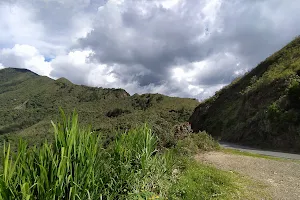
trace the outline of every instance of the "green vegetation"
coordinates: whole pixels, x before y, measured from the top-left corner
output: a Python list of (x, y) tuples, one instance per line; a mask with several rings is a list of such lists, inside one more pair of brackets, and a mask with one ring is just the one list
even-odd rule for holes
[(272, 156), (265, 155), (254, 153), (238, 150), (225, 148), (224, 148), (222, 148), (221, 151), (225, 153), (231, 154), (235, 154), (237, 155), (253, 157), (266, 159), (279, 161), (288, 162), (292, 161), (295, 162), (300, 163), (300, 161), (298, 160), (291, 159), (285, 158), (276, 157)]
[(194, 99), (169, 97), (159, 94), (146, 94), (140, 95), (136, 94), (131, 96), (124, 90), (120, 89), (109, 89), (90, 87), (72, 84), (71, 82), (63, 78), (57, 80), (53, 80), (47, 77), (42, 77), (27, 70), (9, 68), (0, 70), (0, 141), (9, 141), (15, 150), (20, 137), (29, 142), (29, 146), (43, 142), (46, 138), (49, 142), (54, 140), (51, 130), (50, 120), (57, 122), (58, 108), (62, 107), (66, 112), (70, 112), (75, 108), (82, 117), (82, 123), (85, 125), (91, 124), (94, 131), (102, 133), (107, 137), (103, 139), (108, 142), (114, 139), (116, 130), (125, 131), (147, 123), (152, 127), (155, 135), (159, 137), (159, 145), (162, 146), (167, 144), (165, 140), (170, 140), (169, 135), (174, 125), (187, 121), (193, 110), (198, 105), (198, 101)]
[(117, 117), (123, 114), (127, 114), (132, 113), (128, 110), (124, 110), (120, 108), (116, 108), (110, 111), (105, 115), (108, 117)]
[[(286, 121), (293, 119), (296, 125), (298, 114), (299, 74), (283, 73), (287, 76), (283, 81), (286, 87), (279, 87), (274, 93), (284, 91), (284, 95), (275, 98), (265, 93), (269, 88), (255, 96), (263, 85), (257, 83), (262, 76), (256, 73), (255, 77), (250, 73), (238, 79), (231, 85), (216, 93), (216, 95), (200, 105), (196, 110), (191, 119), (195, 134), (187, 122), (193, 110), (198, 104), (198, 100), (170, 97), (159, 94), (130, 95), (122, 89), (106, 89), (75, 85), (63, 78), (56, 80), (39, 76), (27, 70), (11, 69), (0, 70), (0, 145), (5, 151), (0, 157), (3, 161), (0, 178), (0, 199), (122, 199), (246, 199), (248, 182), (236, 174), (222, 171), (196, 162), (193, 157), (195, 153), (219, 149), (219, 144), (203, 130), (207, 129), (210, 133), (230, 138), (232, 130), (245, 135), (234, 135), (239, 140), (245, 139), (250, 142), (247, 131), (241, 132), (248, 125), (263, 116), (264, 121), (258, 125), (269, 131), (270, 138), (286, 125)], [(62, 120), (57, 117), (59, 107), (63, 107), (67, 114), (75, 108), (81, 117), (81, 126), (78, 122), (78, 115), (74, 112), (72, 117), (67, 117), (62, 111)], [(258, 99), (263, 94), (269, 97), (259, 107), (261, 112), (255, 112), (257, 108), (250, 103), (254, 97)], [(246, 78), (253, 87), (244, 84)], [(201, 127), (194, 120), (198, 120), (200, 115)], [(295, 126), (289, 126), (289, 131), (294, 130)], [(254, 117), (247, 118), (250, 112)], [(273, 128), (272, 123), (280, 124)], [(244, 123), (243, 119), (252, 120)], [(235, 92), (231, 95), (232, 87)], [(270, 85), (274, 84), (271, 80)]]
[[(104, 149), (101, 144), (100, 135), (93, 134), (90, 129), (81, 129), (78, 123), (78, 116), (74, 114), (71, 121), (67, 119), (63, 113), (63, 122), (54, 125), (55, 141), (51, 145), (46, 142), (39, 148), (34, 147), (29, 149), (24, 142), (20, 141), (18, 152), (14, 160), (10, 160), (10, 147), (5, 148), (5, 154), (3, 170), (4, 172), (1, 178), (1, 193), (2, 199), (99, 199), (103, 198), (108, 199), (124, 199), (128, 196), (136, 197), (140, 195), (144, 195), (142, 191), (154, 187), (159, 191), (161, 189), (160, 182), (157, 178), (161, 177), (165, 170), (164, 166), (166, 162), (163, 156), (154, 155), (156, 146), (156, 139), (151, 133), (150, 129), (146, 126), (128, 132), (123, 134), (112, 144), (111, 148)], [(163, 167), (157, 170), (157, 166)]]
[(183, 159), (181, 168), (182, 167), (184, 168), (182, 176), (178, 179), (176, 183), (170, 189), (170, 199), (198, 200), (201, 199), (234, 199), (237, 193), (238, 189), (234, 179), (229, 173), (218, 170), (216, 168), (210, 167), (197, 163), (188, 159), (187, 160)]
[[(74, 112), (72, 118), (68, 117), (62, 112), (62, 122), (53, 123), (55, 140), (51, 143), (45, 141), (41, 147), (30, 147), (21, 139), (16, 153), (12, 153), (9, 143), (4, 149), (3, 172), (0, 178), (0, 199), (25, 199), (29, 200), (34, 199), (231, 199), (242, 192), (233, 176), (228, 173), (196, 163), (192, 158), (178, 154), (178, 147), (163, 151), (158, 151), (157, 144), (157, 138), (146, 125), (118, 134), (115, 140), (110, 142), (105, 149), (101, 133), (92, 132), (90, 128), (82, 128), (78, 122), (78, 115)], [(196, 139), (197, 148), (212, 149), (217, 145), (206, 133), (202, 133), (198, 136), (191, 136)], [(204, 145), (205, 140), (209, 143)]]
[(237, 150), (233, 149), (222, 149), (222, 152), (232, 154), (240, 155), (244, 156), (248, 156), (252, 157), (261, 158), (273, 160), (276, 160), (283, 161), (288, 159), (281, 158), (270, 156), (264, 155), (253, 153), (248, 152), (244, 151)]
[(300, 37), (298, 37), (279, 51), (272, 55), (251, 71), (233, 81), (230, 85), (217, 92), (214, 96), (199, 105), (195, 110), (189, 120), (192, 124), (192, 127), (194, 131), (205, 130), (214, 136), (220, 139), (235, 142), (242, 143), (253, 146), (257, 146), (265, 148), (270, 148), (292, 152), (300, 152), (300, 68)]
[(208, 134), (205, 132), (200, 132), (196, 134), (191, 134), (184, 138), (184, 139), (177, 141), (176, 147), (177, 151), (178, 154), (185, 155), (193, 155), (201, 150), (202, 151), (209, 151), (221, 149), (218, 143)]

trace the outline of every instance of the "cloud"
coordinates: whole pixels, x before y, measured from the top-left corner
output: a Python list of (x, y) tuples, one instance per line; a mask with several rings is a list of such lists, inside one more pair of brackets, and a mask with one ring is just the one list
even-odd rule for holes
[(26, 40), (27, 44), (38, 45), (38, 44), (42, 38), (43, 33), (43, 27), (41, 24), (37, 23), (32, 20), (33, 17), (31, 12), (23, 7), (19, 5), (3, 4), (0, 3), (0, 29), (2, 30), (0, 36), (0, 47), (10, 47), (16, 45), (14, 44), (22, 43)]
[(300, 27), (296, 25), (300, 22), (300, 14), (296, 11), (300, 9), (300, 2), (293, 4), (287, 1), (274, 0), (252, 1), (242, 0), (244, 1), (232, 0), (227, 1), (223, 1), (221, 8), (220, 21), (223, 26), (222, 34), (213, 37), (214, 41), (222, 44), (239, 58), (253, 67), (268, 56), (278, 50), (300, 33)]
[(127, 67), (128, 73), (137, 72), (135, 67), (139, 66), (140, 72), (148, 71), (142, 76), (137, 76), (136, 79), (140, 82), (142, 86), (152, 83), (156, 84), (158, 81), (166, 78), (169, 67), (179, 62), (183, 62), (187, 63), (202, 59), (209, 54), (209, 50), (201, 48), (201, 38), (205, 29), (205, 26), (200, 19), (198, 23), (196, 20), (190, 21), (190, 12), (184, 12), (186, 5), (178, 6), (171, 10), (167, 9), (155, 4), (144, 1), (129, 1), (129, 3), (119, 4), (113, 3), (109, 3), (98, 11), (98, 15), (94, 22), (93, 31), (88, 34), (86, 38), (81, 39), (80, 43), (83, 48), (91, 48), (95, 53), (93, 58), (102, 63), (113, 64), (115, 63), (133, 67)]
[(92, 63), (88, 63), (87, 64), (86, 59), (92, 52), (90, 51), (74, 51), (70, 52), (66, 55), (62, 55), (58, 56), (50, 62), (51, 66), (52, 66), (52, 70), (50, 75), (55, 78), (66, 77), (71, 81), (75, 83), (78, 83), (87, 85), (88, 83), (88, 76), (92, 69), (93, 69), (98, 66), (97, 65)]
[(30, 70), (41, 75), (48, 76), (49, 76), (52, 69), (50, 63), (46, 62), (44, 56), (40, 54), (36, 48), (32, 46), (28, 45), (16, 45), (11, 49), (6, 48), (1, 50), (0, 51), (0, 66), (4, 67), (25, 68)]
[[(84, 38), (80, 39), (80, 46), (94, 51), (91, 61), (109, 65), (122, 65), (122, 68), (114, 68), (113, 72), (122, 74), (125, 80), (136, 81), (140, 87), (150, 85), (165, 93), (183, 96), (195, 96), (202, 98), (212, 94), (214, 90), (228, 84), (237, 76), (248, 70), (285, 44), (298, 34), (300, 30), (297, 25), (300, 21), (297, 9), (300, 8), (300, 2), (292, 6), (284, 1), (246, 1), (228, 0), (198, 1), (194, 0), (186, 1), (181, 0), (167, 8), (159, 4), (148, 1), (138, 1), (111, 2), (99, 9), (98, 14), (93, 23), (93, 30)], [(292, 10), (291, 18), (286, 14)], [(160, 89), (167, 85), (168, 90)]]
[[(157, 0), (150, 1), (146, 0), (93, 0), (50, 0), (46, 1), (34, 0), (8, 0), (0, 2), (0, 30), (7, 30), (0, 37), (0, 62), (4, 66), (28, 67), (53, 77), (65, 77), (78, 84), (107, 87), (121, 87), (132, 93), (157, 92), (173, 96), (192, 97), (202, 99), (212, 95), (217, 90), (229, 83), (236, 77), (251, 69), (268, 56), (278, 50), (300, 33), (300, 12), (300, 2), (293, 2), (277, 0)], [(29, 50), (24, 50), (30, 46)]]
[(91, 24), (93, 12), (87, 12), (94, 4), (89, 3), (89, 1), (81, 0), (70, 1), (66, 0), (25, 0), (9, 0), (0, 3), (0, 18), (1, 16), (0, 26), (1, 30), (5, 30), (0, 36), (0, 47), (10, 48), (16, 44), (24, 44), (33, 46), (39, 50), (42, 54), (50, 57), (54, 57), (60, 54), (64, 54), (68, 52), (71, 45), (77, 41), (80, 37), (84, 37), (91, 29)]

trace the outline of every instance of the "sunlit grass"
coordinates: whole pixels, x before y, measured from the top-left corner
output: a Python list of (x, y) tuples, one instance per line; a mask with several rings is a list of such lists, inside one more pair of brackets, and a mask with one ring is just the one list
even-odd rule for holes
[(132, 130), (127, 133), (123, 133), (115, 142), (111, 149), (103, 149), (100, 136), (92, 133), (91, 129), (87, 128), (80, 128), (78, 121), (78, 116), (75, 112), (71, 118), (67, 118), (62, 111), (62, 123), (53, 124), (55, 141), (51, 144), (46, 141), (40, 148), (34, 147), (29, 148), (25, 141), (21, 140), (19, 144), (17, 154), (11, 153), (10, 145), (6, 144), (4, 148), (3, 173), (0, 178), (0, 199), (99, 199), (104, 198), (108, 199), (123, 198), (127, 196), (134, 196), (146, 188), (151, 192), (150, 183), (152, 187), (159, 188), (158, 181), (154, 182), (155, 178), (154, 173), (165, 173), (166, 170), (157, 170), (155, 167), (163, 168), (164, 162), (163, 157), (155, 156), (157, 139), (152, 135), (151, 131), (146, 125), (138, 129)]
[[(72, 117), (67, 117), (62, 110), (61, 114), (62, 118), (60, 123), (53, 123), (54, 133), (54, 141), (50, 143), (46, 141), (39, 147), (29, 147), (25, 141), (20, 140), (17, 152), (11, 152), (10, 144), (6, 143), (3, 152), (3, 169), (0, 178), (0, 199), (6, 200), (31, 199), (149, 199), (192, 199), (212, 199), (229, 199), (239, 192), (239, 190), (230, 175), (216, 169), (196, 163), (190, 156), (178, 153), (182, 146), (167, 150), (162, 152), (157, 150), (158, 139), (147, 125), (116, 134), (116, 138), (104, 149), (101, 134), (97, 134), (89, 128), (83, 128), (79, 125), (77, 112), (73, 113)], [(202, 133), (199, 137), (193, 136), (199, 141), (192, 145), (198, 148), (211, 148), (216, 144)]]

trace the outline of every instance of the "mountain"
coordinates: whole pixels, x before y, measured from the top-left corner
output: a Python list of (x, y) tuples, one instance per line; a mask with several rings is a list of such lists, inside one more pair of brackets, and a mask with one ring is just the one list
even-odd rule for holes
[(87, 125), (91, 124), (95, 131), (100, 131), (108, 134), (108, 137), (113, 137), (112, 132), (113, 129), (120, 129), (125, 130), (137, 125), (147, 122), (152, 126), (156, 134), (162, 139), (164, 143), (168, 143), (171, 139), (169, 133), (173, 126), (178, 123), (187, 121), (193, 110), (200, 103), (195, 99), (170, 97), (159, 94), (146, 94), (140, 95), (136, 94), (131, 96), (123, 89), (110, 89), (90, 87), (80, 85), (76, 85), (64, 78), (53, 80), (47, 77), (40, 76), (28, 70), (22, 69), (7, 68), (0, 70), (0, 141), (11, 141), (17, 143), (18, 138), (23, 137), (31, 143), (37, 143), (45, 139), (51, 140), (52, 134), (47, 134), (52, 131), (51, 120), (57, 121), (59, 114), (59, 107), (63, 108), (65, 112), (71, 113), (75, 108), (81, 117), (80, 121)]
[(280, 150), (300, 152), (300, 37), (298, 37), (285, 47), (269, 57), (250, 72), (235, 80), (228, 86), (219, 91), (212, 97), (201, 103), (195, 110), (189, 120), (194, 131), (205, 130), (214, 136), (222, 140), (254, 146)]

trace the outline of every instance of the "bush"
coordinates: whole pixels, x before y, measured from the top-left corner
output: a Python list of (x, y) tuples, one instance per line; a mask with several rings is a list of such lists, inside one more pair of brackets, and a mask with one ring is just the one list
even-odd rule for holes
[(274, 102), (275, 103), (272, 103), (268, 108), (268, 112), (267, 110), (268, 116), (268, 118), (272, 121), (279, 121), (280, 117), (282, 112), (278, 104)]
[(291, 85), (288, 91), (288, 97), (292, 107), (294, 107), (300, 109), (300, 83), (297, 81), (293, 81), (291, 84)]
[(204, 131), (197, 134), (195, 134), (191, 136), (193, 140), (196, 144), (199, 150), (206, 151), (216, 150), (220, 148), (219, 144), (213, 138), (213, 137)]
[(116, 108), (110, 111), (105, 115), (108, 117), (117, 117), (123, 114), (125, 114), (132, 113), (128, 110), (124, 110), (119, 108)]
[(194, 154), (200, 151), (207, 151), (216, 150), (220, 148), (219, 144), (213, 139), (211, 135), (207, 134), (204, 130), (204, 132), (200, 132), (196, 134), (192, 134), (182, 140), (178, 141), (176, 148), (179, 154), (189, 155)]
[(178, 124), (173, 127), (174, 136), (176, 140), (181, 140), (187, 137), (192, 134), (193, 134), (193, 130), (191, 129), (191, 125), (188, 123), (180, 123), (182, 124)]
[(172, 131), (172, 125), (165, 120), (163, 119), (158, 119), (155, 121), (150, 123), (152, 129), (154, 134), (158, 137), (158, 145), (160, 149), (164, 148), (165, 147), (167, 148), (174, 147), (176, 143), (176, 140)]

